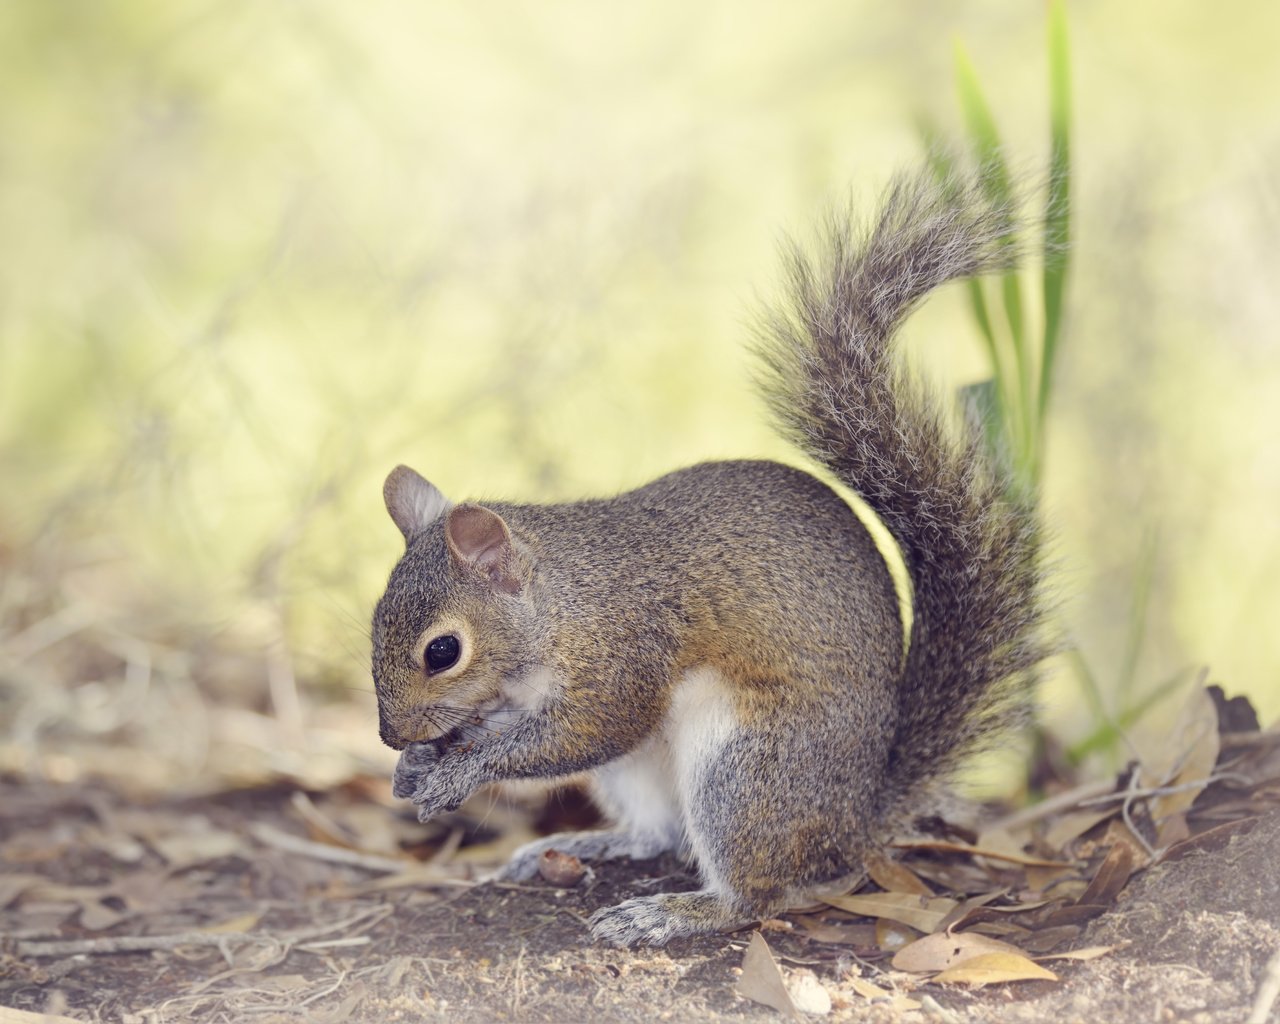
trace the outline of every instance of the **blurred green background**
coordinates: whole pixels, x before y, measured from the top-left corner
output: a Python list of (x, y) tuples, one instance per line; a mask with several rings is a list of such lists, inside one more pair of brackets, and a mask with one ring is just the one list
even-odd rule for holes
[[(0, 7), (0, 703), (8, 726), (3, 766), (74, 775), (72, 738), (115, 737), (204, 773), (228, 737), (279, 753), (291, 735), (295, 762), (315, 768), (328, 742), (376, 748), (366, 650), (367, 615), (402, 544), (380, 504), (382, 476), (404, 460), (454, 496), (550, 500), (610, 492), (705, 457), (792, 456), (773, 436), (750, 382), (750, 309), (775, 282), (777, 241), (850, 193), (867, 207), (892, 170), (920, 160), (920, 119), (959, 131), (951, 56), (960, 38), (976, 64), (1015, 166), (1042, 170), (1047, 156), (1045, 13), (1041, 4), (906, 2), (545, 4), (295, 0), (9, 0)], [(1045, 480), (1070, 634), (1093, 670), (1113, 714), (1185, 667), (1206, 664), (1231, 693), (1249, 693), (1266, 722), (1280, 716), (1280, 346), (1280, 61), (1280, 6), (1071, 2), (1075, 241)], [(934, 299), (907, 328), (922, 370), (953, 390), (985, 373), (961, 289)], [(1047, 694), (1046, 721), (1070, 742), (1098, 725), (1078, 683), (1064, 670)]]

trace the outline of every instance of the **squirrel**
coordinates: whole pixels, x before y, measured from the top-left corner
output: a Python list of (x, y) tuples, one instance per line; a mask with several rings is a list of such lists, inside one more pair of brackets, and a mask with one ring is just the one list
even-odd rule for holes
[(702, 886), (698, 891), (641, 896), (598, 911), (589, 920), (595, 938), (625, 946), (741, 927), (859, 879), (866, 856), (921, 812), (965, 756), (1028, 716), (1037, 663), (1047, 654), (1040, 523), (1033, 504), (988, 447), (974, 418), (956, 427), (927, 387), (907, 375), (893, 343), (900, 323), (937, 285), (1013, 266), (1015, 216), (977, 172), (940, 179), (926, 171), (896, 176), (869, 224), (846, 214), (830, 217), (814, 255), (793, 244), (787, 251), (787, 300), (763, 316), (759, 340), (764, 392), (786, 435), (875, 512), (899, 545), (909, 578), (912, 616), (909, 644), (891, 571), (870, 532), (845, 499), (812, 474), (771, 461), (712, 461), (679, 470), (617, 497), (549, 505), (451, 501), (415, 471), (399, 465), (385, 480), (385, 506), (407, 543), (373, 615), (372, 661), (382, 740), (401, 752), (392, 791), (416, 803), (421, 821), (455, 808), (478, 787), (505, 779), (556, 779), (585, 772), (613, 829), (551, 835), (520, 848), (502, 873), (515, 881), (535, 876), (542, 853), (554, 849), (592, 860), (682, 852), (696, 863)]

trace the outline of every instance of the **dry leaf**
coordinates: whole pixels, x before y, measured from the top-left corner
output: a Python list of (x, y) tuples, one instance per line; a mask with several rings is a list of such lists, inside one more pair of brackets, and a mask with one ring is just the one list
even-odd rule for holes
[(875, 927), (865, 924), (849, 924), (841, 925), (829, 923), (813, 915), (796, 916), (795, 921), (803, 931), (807, 937), (817, 942), (855, 946), (864, 949), (872, 949), (878, 945)]
[(1027, 901), (1015, 905), (997, 907), (989, 906), (967, 900), (968, 907), (960, 912), (948, 915), (938, 930), (955, 931), (970, 925), (986, 922), (1005, 922), (1016, 917), (1022, 919), (1012, 923), (1025, 924), (1032, 911), (1053, 905), (1053, 901), (1043, 900)]
[(1190, 836), (1190, 829), (1188, 825), (1186, 812), (1180, 811), (1162, 819), (1157, 827), (1156, 842), (1157, 847), (1163, 849), (1185, 840)]
[(1037, 956), (1045, 956), (1059, 945), (1077, 940), (1083, 930), (1081, 925), (1062, 925), (1040, 929), (1019, 938), (1019, 943), (1026, 952)]
[(1172, 787), (1189, 787), (1155, 797), (1151, 805), (1152, 818), (1158, 822), (1168, 816), (1188, 810), (1205, 786), (1217, 761), (1220, 750), (1217, 708), (1207, 690), (1198, 685), (1185, 704), (1171, 733), (1162, 736), (1150, 755), (1143, 758), (1144, 781)]
[(965, 961), (960, 965), (941, 972), (931, 980), (935, 982), (963, 984), (976, 988), (995, 983), (1002, 983), (1020, 980), (1058, 980), (1057, 975), (1020, 954), (999, 952), (979, 955)]
[(933, 858), (913, 858), (912, 870), (921, 877), (946, 891), (959, 893), (980, 891), (991, 886), (991, 874), (969, 860), (961, 861), (939, 857)]
[(80, 1024), (80, 1022), (62, 1015), (30, 1012), (25, 1010), (5, 1007), (0, 1007), (0, 1024)]
[(1092, 960), (1112, 952), (1117, 946), (1098, 946), (1086, 947), (1081, 949), (1050, 954), (1045, 954), (1037, 957), (1038, 960), (1051, 959), (1064, 959), (1080, 961)]
[(1010, 944), (972, 932), (950, 933), (939, 933), (926, 936), (900, 949), (893, 958), (892, 965), (895, 969), (917, 973), (929, 973), (946, 970), (979, 956), (994, 953), (1006, 953), (1020, 956), (1024, 955), (1022, 950)]
[[(1062, 868), (1048, 868), (1028, 867), (1025, 872), (1027, 885), (1030, 890), (1039, 893), (1046, 894), (1051, 887), (1057, 888), (1064, 882), (1074, 882), (1074, 870)], [(1061, 896), (1066, 894), (1060, 891), (1056, 891), (1052, 895)], [(1081, 882), (1081, 892), (1085, 883)]]
[(1118, 843), (1110, 849), (1085, 891), (1079, 898), (1079, 904), (1110, 904), (1127, 883), (1134, 870), (1135, 864), (1135, 851), (1128, 843)]
[(123, 911), (116, 910), (99, 900), (94, 900), (83, 903), (79, 919), (81, 925), (89, 931), (102, 931), (115, 926), (130, 917), (134, 916), (135, 911), (127, 908)]
[(918, 931), (900, 923), (887, 918), (879, 918), (875, 926), (875, 943), (878, 948), (886, 952), (891, 952), (900, 949), (918, 939), (921, 935)]
[(881, 888), (887, 891), (926, 896), (934, 896), (934, 890), (911, 870), (899, 862), (881, 854), (864, 857), (864, 866), (871, 879)]
[(235, 833), (210, 827), (188, 831), (177, 831), (164, 835), (155, 835), (148, 838), (149, 843), (165, 860), (170, 867), (186, 867), (243, 852), (246, 846), (245, 838)]
[(1256, 817), (1244, 818), (1218, 825), (1199, 833), (1167, 850), (1161, 859), (1162, 863), (1177, 860), (1191, 851), (1217, 852), (1225, 848), (1234, 836), (1246, 835), (1253, 830), (1261, 819)]
[(916, 841), (894, 843), (895, 848), (961, 854), (1012, 863), (1024, 866), (1053, 867), (1073, 867), (1071, 862), (1043, 859), (1023, 854), (1019, 852), (990, 849), (980, 846), (942, 840), (920, 840)]
[(767, 944), (759, 932), (753, 932), (742, 963), (742, 973), (736, 985), (737, 994), (771, 1007), (794, 1019), (798, 1019), (799, 1013), (788, 992), (780, 969)]
[(828, 897), (825, 901), (838, 908), (866, 916), (895, 920), (927, 934), (934, 931), (947, 915), (958, 905), (957, 901), (942, 897), (929, 898), (899, 893), (878, 893), (872, 894), (834, 897)]
[(0, 876), (0, 910), (5, 908), (28, 890), (38, 886), (43, 886), (45, 879), (41, 875), (16, 873)]
[(1033, 933), (1029, 928), (1009, 922), (996, 920), (978, 922), (967, 925), (968, 930), (995, 937), (1012, 937), (1022, 941), (1022, 937), (1028, 936)]
[[(1120, 843), (1125, 843), (1132, 847), (1137, 866), (1145, 867), (1150, 860), (1142, 841), (1123, 817), (1115, 817), (1109, 821), (1101, 837), (1093, 843), (1093, 850), (1088, 852), (1082, 851), (1087, 856), (1099, 849), (1105, 849)], [(1130, 809), (1130, 816), (1134, 824), (1146, 835), (1151, 835), (1153, 830), (1150, 826), (1150, 816), (1144, 803), (1134, 803)]]
[(221, 934), (226, 933), (243, 933), (251, 931), (259, 922), (263, 915), (263, 911), (256, 911), (235, 916), (199, 929), (204, 932)]
[(1077, 811), (1066, 814), (1054, 820), (1048, 826), (1043, 836), (1043, 843), (1052, 850), (1061, 851), (1071, 842), (1079, 837), (1101, 822), (1115, 815), (1118, 811), (1117, 806), (1105, 810)]
[(1067, 925), (1076, 925), (1081, 924), (1101, 915), (1112, 908), (1110, 904), (1091, 904), (1080, 903), (1072, 905), (1055, 908), (1040, 918), (1037, 925), (1046, 928)]
[(887, 1004), (900, 1014), (921, 1008), (920, 1002), (911, 999), (899, 993), (882, 989), (864, 979), (857, 977), (850, 977), (848, 981), (849, 986), (859, 995), (871, 1002)]
[(1008, 888), (1001, 888), (975, 896), (970, 897), (958, 904), (944, 919), (937, 930), (942, 931), (955, 931), (960, 922), (970, 915), (974, 911), (1008, 894)]

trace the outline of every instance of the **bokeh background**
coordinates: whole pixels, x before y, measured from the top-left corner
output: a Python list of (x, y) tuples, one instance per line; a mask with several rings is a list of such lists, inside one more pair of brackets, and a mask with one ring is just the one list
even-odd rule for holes
[[(381, 478), (403, 460), (454, 496), (549, 500), (608, 493), (705, 457), (792, 456), (773, 436), (751, 383), (750, 310), (775, 281), (777, 241), (847, 195), (868, 206), (890, 172), (920, 160), (922, 120), (959, 134), (952, 48), (961, 40), (977, 66), (1013, 162), (1035, 173), (1047, 155), (1045, 11), (1041, 4), (908, 2), (549, 4), (294, 0), (8, 0), (0, 15), (0, 769), (71, 779), (97, 772), (145, 785), (199, 788), (280, 771), (317, 783), (392, 756), (377, 747), (367, 652), (367, 615), (402, 544), (380, 504)], [(1070, 2), (1075, 160), (1072, 274), (1050, 429), (1045, 499), (1057, 532), (1065, 627), (1096, 683), (1101, 703), (1063, 661), (1046, 692), (1045, 722), (1070, 746), (1198, 665), (1273, 721), (1280, 713), (1280, 243), (1280, 7), (1257, 0), (1227, 6), (1177, 0), (1106, 4)], [(986, 374), (963, 291), (936, 297), (907, 328), (913, 358), (947, 391)]]

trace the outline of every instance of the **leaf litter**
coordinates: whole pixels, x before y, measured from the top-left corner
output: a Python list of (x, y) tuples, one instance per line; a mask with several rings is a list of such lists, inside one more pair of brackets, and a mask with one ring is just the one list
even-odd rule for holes
[[(1096, 782), (1069, 788), (974, 835), (946, 822), (871, 859), (862, 886), (790, 915), (784, 930), (686, 940), (669, 950), (628, 953), (591, 946), (583, 923), (590, 909), (653, 889), (640, 877), (654, 865), (608, 865), (571, 887), (475, 883), (517, 843), (532, 836), (531, 809), (543, 806), (539, 832), (558, 827), (557, 801), (477, 797), (455, 815), (423, 827), (387, 798), (385, 777), (356, 770), (321, 786), (277, 777), (255, 787), (196, 799), (138, 800), (111, 786), (51, 786), (17, 776), (0, 779), (0, 1006), (26, 1012), (73, 1013), (78, 1020), (199, 1021), (277, 1014), (281, 1020), (467, 1018), (467, 1007), (503, 1005), (508, 1019), (559, 1020), (611, 1006), (622, 1020), (621, 991), (645, 992), (633, 1019), (663, 1004), (711, 1019), (736, 1019), (753, 1000), (793, 1014), (904, 1013), (990, 985), (1043, 994), (1059, 983), (1047, 960), (1075, 969), (1116, 953), (1115, 942), (1088, 942), (1087, 929), (1154, 865), (1221, 854), (1280, 803), (1280, 732), (1259, 730), (1251, 710), (1212, 688), (1198, 690), (1167, 742), (1128, 766), (1106, 790)], [(667, 861), (662, 888), (696, 885), (678, 862)]]

